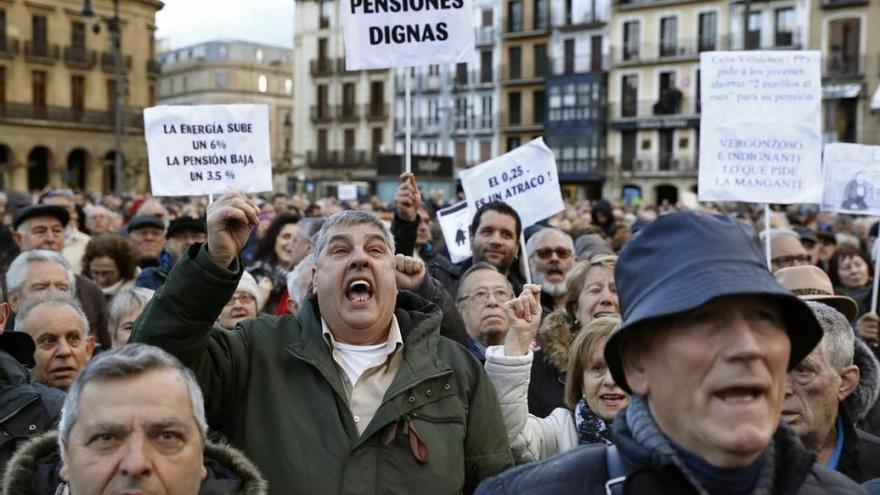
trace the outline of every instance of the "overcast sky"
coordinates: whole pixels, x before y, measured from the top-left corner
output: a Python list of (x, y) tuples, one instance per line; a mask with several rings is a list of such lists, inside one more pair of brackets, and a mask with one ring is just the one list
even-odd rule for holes
[(238, 39), (280, 46), (293, 47), (293, 0), (165, 0), (165, 7), (157, 13), (158, 39), (167, 41), (173, 49), (205, 41), (220, 39)]

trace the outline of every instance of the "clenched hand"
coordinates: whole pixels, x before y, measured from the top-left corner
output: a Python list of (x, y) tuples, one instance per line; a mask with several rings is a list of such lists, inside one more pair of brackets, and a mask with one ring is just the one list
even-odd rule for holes
[(208, 253), (213, 262), (226, 269), (237, 256), (246, 243), (252, 228), (259, 224), (259, 209), (254, 200), (250, 199), (239, 190), (225, 194), (207, 208), (207, 233)]

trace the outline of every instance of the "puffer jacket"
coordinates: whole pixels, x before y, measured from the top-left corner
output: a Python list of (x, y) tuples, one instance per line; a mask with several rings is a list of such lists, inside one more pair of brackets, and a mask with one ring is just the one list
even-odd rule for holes
[[(18, 451), (9, 466), (5, 477), (4, 486), (6, 495), (53, 495), (66, 493), (67, 486), (58, 475), (62, 464), (58, 447), (58, 432), (49, 432), (30, 441)], [(243, 454), (228, 446), (207, 442), (204, 449), (204, 464), (207, 474), (201, 485), (198, 495), (263, 495), (267, 494), (266, 483), (259, 471)]]
[[(620, 493), (627, 495), (708, 495), (685, 469), (666, 438), (650, 418), (650, 428), (644, 424), (650, 416), (644, 398), (632, 395), (630, 405), (614, 420), (614, 434), (615, 444), (626, 473)], [(540, 495), (555, 494), (606, 495), (605, 483), (609, 480), (605, 446), (590, 445), (579, 447), (541, 462), (530, 464), (504, 473), (481, 484), (477, 491), (479, 495), (517, 494)], [(771, 441), (766, 464), (762, 470), (753, 495), (866, 495), (865, 490), (848, 478), (815, 462), (815, 456), (805, 450), (795, 436), (787, 427), (780, 425)]]
[(322, 334), (321, 317), (315, 295), (309, 296), (296, 316), (273, 317), (265, 316), (243, 322), (233, 331), (222, 331), (212, 325), (237, 286), (242, 269), (237, 260), (229, 270), (215, 265), (202, 245), (189, 248), (137, 321), (130, 341), (156, 345), (176, 356), (195, 373), (204, 392), (209, 425), (224, 434), (233, 446), (241, 449), (263, 472), (273, 494), (450, 494), (470, 491), (482, 480), (513, 465), (496, 395), (479, 362), (463, 347), (439, 334), (442, 315), (437, 306), (407, 291), (399, 292), (395, 313), (403, 339), (403, 363), (369, 425), (358, 435), (340, 374)]
[(29, 439), (57, 426), (65, 397), (62, 391), (35, 383), (30, 373), (24, 365), (33, 366), (34, 342), (29, 335), (17, 332), (0, 333), (0, 480), (7, 464), (17, 449)]
[(566, 408), (555, 408), (549, 416), (543, 418), (529, 414), (527, 400), (530, 372), (534, 356), (530, 350), (525, 356), (508, 356), (503, 353), (503, 346), (492, 346), (487, 349), (485, 367), (486, 371), (496, 390), (499, 400), (514, 460), (518, 464), (544, 459), (572, 449), (578, 445), (578, 433), (576, 429), (573, 412)]

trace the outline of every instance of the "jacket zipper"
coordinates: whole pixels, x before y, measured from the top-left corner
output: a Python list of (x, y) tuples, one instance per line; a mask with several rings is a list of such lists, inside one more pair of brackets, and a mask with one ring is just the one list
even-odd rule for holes
[(451, 417), (446, 417), (440, 418), (424, 415), (417, 412), (413, 411), (404, 416), (408, 419), (417, 419), (432, 423), (439, 424), (446, 424), (451, 423), (464, 424), (459, 418)]
[(288, 352), (296, 358), (303, 362), (308, 364), (318, 371), (328, 384), (333, 389), (334, 393), (340, 401), (348, 405), (349, 419), (349, 424), (357, 436), (360, 437), (359, 432), (352, 413), (351, 412), (351, 407), (346, 396), (341, 392), (338, 389), (333, 383), (331, 379), (323, 372), (323, 370), (314, 363), (304, 357), (299, 355), (292, 350), (288, 348)]

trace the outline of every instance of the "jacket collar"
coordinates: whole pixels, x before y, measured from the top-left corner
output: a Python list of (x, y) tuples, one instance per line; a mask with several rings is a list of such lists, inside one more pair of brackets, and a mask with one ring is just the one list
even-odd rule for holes
[(564, 307), (545, 316), (538, 331), (536, 338), (543, 352), (545, 361), (553, 366), (562, 376), (567, 372), (569, 352), (572, 343), (579, 329)]
[[(58, 476), (61, 465), (60, 455), (58, 451), (58, 433), (53, 431), (36, 437), (24, 444), (16, 453), (8, 465), (4, 483), (5, 493), (20, 495), (53, 495), (63, 483)], [(255, 465), (241, 453), (231, 447), (207, 442), (204, 451), (204, 461), (209, 474), (201, 484), (200, 494), (260, 495), (267, 494), (267, 484)]]

